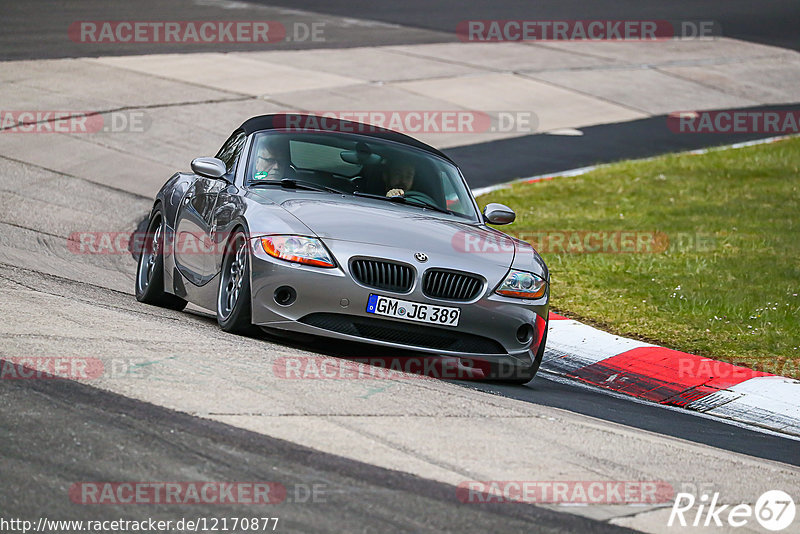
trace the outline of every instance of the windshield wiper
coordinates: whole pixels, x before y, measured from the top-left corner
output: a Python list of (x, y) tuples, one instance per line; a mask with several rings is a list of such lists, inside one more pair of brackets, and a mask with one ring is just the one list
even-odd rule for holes
[(416, 203), (424, 207), (443, 213), (449, 214), (453, 214), (452, 211), (435, 205), (424, 200), (416, 198), (407, 198), (403, 196), (404, 202), (411, 203)]
[(328, 192), (338, 194), (346, 194), (345, 192), (334, 188), (317, 184), (313, 182), (288, 178), (285, 178), (280, 180), (269, 180), (253, 182), (249, 184), (251, 187), (265, 185), (279, 185), (284, 188), (299, 189)]
[(441, 208), (424, 200), (413, 198), (407, 198), (404, 196), (395, 196), (389, 197), (355, 191), (353, 195), (383, 200), (398, 203), (414, 205), (446, 214), (453, 215), (453, 211)]

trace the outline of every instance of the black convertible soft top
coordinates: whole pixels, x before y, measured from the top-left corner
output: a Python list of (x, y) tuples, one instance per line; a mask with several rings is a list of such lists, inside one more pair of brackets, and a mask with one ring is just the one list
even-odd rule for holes
[(272, 114), (253, 117), (244, 122), (240, 128), (248, 135), (254, 132), (275, 129), (284, 129), (302, 131), (322, 131), (352, 133), (378, 138), (408, 145), (429, 152), (454, 163), (450, 158), (440, 151), (407, 135), (388, 129), (372, 125), (330, 117), (307, 114), (287, 113), (289, 114)]

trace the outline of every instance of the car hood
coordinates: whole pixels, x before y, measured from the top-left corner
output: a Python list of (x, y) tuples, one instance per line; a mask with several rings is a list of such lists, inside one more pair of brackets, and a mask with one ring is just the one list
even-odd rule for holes
[(334, 241), (344, 241), (424, 253), (431, 257), (436, 257), (455, 268), (478, 268), (477, 263), (489, 263), (507, 268), (512, 264), (515, 254), (515, 245), (513, 240), (501, 232), (485, 226), (458, 221), (455, 217), (429, 215), (430, 211), (396, 204), (381, 200), (361, 197), (339, 196), (327, 193), (292, 191), (270, 191), (268, 195), (269, 200), (278, 204), (296, 218), (330, 246), (335, 248)]

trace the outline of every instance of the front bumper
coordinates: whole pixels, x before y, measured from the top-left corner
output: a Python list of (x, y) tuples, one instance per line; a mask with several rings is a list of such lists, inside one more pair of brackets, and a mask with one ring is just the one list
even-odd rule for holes
[[(258, 238), (252, 240), (251, 284), (252, 294), (252, 322), (267, 329), (294, 332), (470, 360), (482, 360), (517, 368), (529, 368), (533, 364), (548, 312), (549, 293), (537, 300), (515, 299), (494, 294), (493, 290), (508, 270), (508, 266), (492, 265), (479, 270), (462, 258), (433, 253), (427, 263), (413, 263), (413, 252), (380, 245), (326, 240), (326, 244), (338, 263), (338, 268), (321, 268), (286, 262), (266, 255)], [(379, 316), (365, 312), (370, 294), (378, 294), (420, 303), (461, 308), (461, 316), (457, 327), (437, 327), (415, 322)], [(366, 257), (414, 264), (415, 279), (410, 291), (402, 294), (362, 286), (349, 273), (349, 262), (352, 257)], [(421, 284), (424, 271), (433, 267), (474, 272), (489, 280), (475, 300), (464, 302), (429, 298), (422, 293)], [(275, 296), (278, 289), (288, 287), (294, 289), (295, 299), (288, 305), (278, 304)], [(517, 339), (517, 330), (524, 325), (531, 325), (534, 329), (532, 340), (523, 342)]]

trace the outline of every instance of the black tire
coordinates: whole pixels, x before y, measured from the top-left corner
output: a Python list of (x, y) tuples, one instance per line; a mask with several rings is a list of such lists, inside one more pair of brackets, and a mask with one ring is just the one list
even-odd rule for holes
[(221, 268), (217, 300), (217, 320), (220, 327), (227, 332), (242, 335), (252, 335), (258, 331), (251, 323), (250, 266), (249, 244), (246, 233), (240, 229), (234, 232), (226, 245)]
[(143, 245), (139, 255), (135, 284), (135, 292), (137, 300), (143, 303), (180, 311), (186, 307), (187, 301), (175, 295), (164, 291), (164, 264), (163, 257), (164, 227), (162, 214), (160, 208), (155, 208), (148, 224)]
[(511, 385), (523, 385), (533, 380), (537, 373), (542, 362), (546, 344), (549, 320), (545, 322), (545, 330), (532, 365), (528, 368), (511, 370), (493, 366), (490, 377), (490, 380), (501, 382)]

